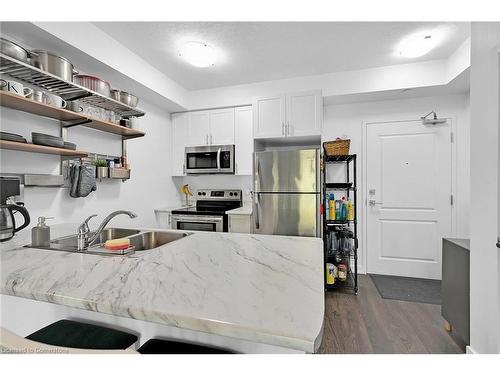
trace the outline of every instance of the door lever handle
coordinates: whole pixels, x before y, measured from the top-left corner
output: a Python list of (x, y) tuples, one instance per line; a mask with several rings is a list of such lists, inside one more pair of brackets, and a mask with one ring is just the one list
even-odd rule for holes
[(374, 200), (369, 200), (368, 203), (370, 206), (381, 205), (384, 203), (382, 202), (378, 202)]

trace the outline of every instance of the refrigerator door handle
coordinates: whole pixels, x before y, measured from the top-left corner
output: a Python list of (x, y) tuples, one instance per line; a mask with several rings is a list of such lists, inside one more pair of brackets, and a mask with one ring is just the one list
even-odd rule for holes
[(257, 192), (255, 195), (255, 229), (260, 229), (259, 212), (259, 194), (261, 194)]
[(256, 190), (258, 193), (261, 189), (261, 176), (260, 163), (260, 159), (257, 158), (257, 172), (256, 170), (257, 176), (257, 185)]

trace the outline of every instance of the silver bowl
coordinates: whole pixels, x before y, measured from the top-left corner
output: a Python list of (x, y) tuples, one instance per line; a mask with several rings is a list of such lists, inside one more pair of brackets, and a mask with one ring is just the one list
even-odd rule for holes
[(135, 96), (129, 93), (122, 91), (120, 91), (119, 94), (119, 101), (131, 107), (135, 108), (137, 105), (139, 100), (138, 97)]

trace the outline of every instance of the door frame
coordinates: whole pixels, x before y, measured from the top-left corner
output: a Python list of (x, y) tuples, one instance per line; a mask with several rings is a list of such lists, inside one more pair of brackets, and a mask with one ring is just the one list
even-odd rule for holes
[[(389, 123), (421, 122), (420, 118), (423, 113), (415, 113), (415, 115), (395, 115), (384, 117), (380, 117), (376, 119), (372, 120), (363, 121), (361, 125), (362, 139), (362, 153), (363, 151), (361, 174), (361, 207), (363, 208), (361, 212), (362, 232), (362, 239), (361, 250), (363, 261), (360, 268), (360, 273), (368, 274), (368, 265), (367, 224), (367, 211), (368, 189), (366, 188), (367, 178), (367, 148), (368, 144), (367, 137), (367, 130), (370, 125)], [(456, 192), (457, 182), (457, 142), (457, 132), (456, 125), (458, 115), (444, 111), (442, 112), (438, 111), (440, 118), (445, 118), (452, 121), (450, 130), (453, 134), (453, 139), (451, 151), (451, 193), (454, 198), (453, 205), (451, 205), (451, 236), (455, 238), (457, 231), (458, 214), (457, 205), (457, 196)]]

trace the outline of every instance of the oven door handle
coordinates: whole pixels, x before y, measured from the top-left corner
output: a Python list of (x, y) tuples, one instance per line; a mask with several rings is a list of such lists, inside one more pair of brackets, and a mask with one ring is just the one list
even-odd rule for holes
[(222, 149), (219, 146), (217, 153), (217, 169), (220, 170), (221, 168), (221, 164), (220, 160), (221, 154)]

